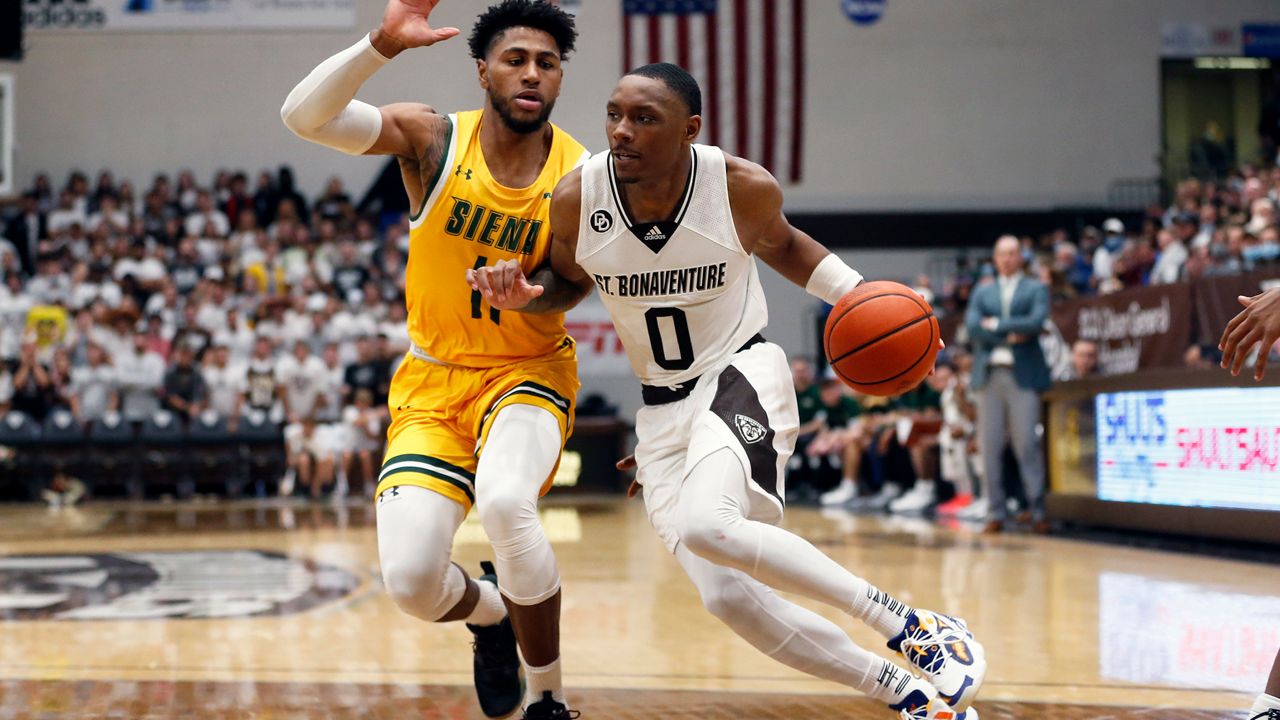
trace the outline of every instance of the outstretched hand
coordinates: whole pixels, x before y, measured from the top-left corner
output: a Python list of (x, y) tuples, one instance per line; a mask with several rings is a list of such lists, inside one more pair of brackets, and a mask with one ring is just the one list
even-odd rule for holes
[(529, 283), (519, 262), (515, 260), (501, 260), (493, 266), (488, 266), (466, 270), (466, 279), (472, 289), (480, 292), (486, 302), (496, 309), (503, 310), (520, 310), (542, 295), (545, 289), (543, 286)]
[(1275, 288), (1251, 297), (1239, 296), (1238, 300), (1245, 308), (1226, 325), (1218, 347), (1223, 353), (1221, 367), (1230, 369), (1232, 375), (1238, 375), (1247, 356), (1254, 346), (1261, 343), (1255, 367), (1254, 380), (1261, 380), (1265, 374), (1270, 350), (1280, 338), (1280, 288)]
[(430, 13), (441, 0), (388, 0), (381, 27), (382, 34), (399, 43), (404, 49), (429, 46), (460, 34), (460, 29), (453, 27), (432, 28), (428, 20)]

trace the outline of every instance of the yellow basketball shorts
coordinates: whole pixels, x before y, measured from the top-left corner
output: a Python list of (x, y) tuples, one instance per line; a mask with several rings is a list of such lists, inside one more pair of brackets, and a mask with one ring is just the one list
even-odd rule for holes
[[(441, 365), (408, 354), (392, 380), (388, 401), (391, 415), (386, 451), (375, 497), (395, 486), (411, 485), (433, 490), (460, 503), (468, 512), (475, 500), (475, 469), (493, 419), (502, 408), (514, 404), (534, 405), (550, 411), (561, 425), (561, 448), (572, 432), (574, 399), (579, 387), (576, 358), (571, 350), (547, 357), (524, 361), (516, 365), (487, 369), (480, 369)], [(541, 494), (548, 492), (555, 474), (554, 468), (542, 487)]]

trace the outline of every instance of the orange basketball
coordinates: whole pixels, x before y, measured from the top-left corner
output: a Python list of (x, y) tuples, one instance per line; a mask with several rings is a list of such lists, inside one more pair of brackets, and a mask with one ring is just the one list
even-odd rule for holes
[(827, 357), (836, 375), (854, 390), (874, 396), (892, 396), (914, 388), (926, 377), (933, 367), (938, 350), (940, 329), (931, 307), (921, 296), (907, 286), (891, 281), (863, 282), (835, 305), (826, 322), (823, 340)]

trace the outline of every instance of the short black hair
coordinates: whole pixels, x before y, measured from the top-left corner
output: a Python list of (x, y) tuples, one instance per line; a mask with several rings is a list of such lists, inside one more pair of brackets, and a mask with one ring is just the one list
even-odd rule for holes
[(701, 90), (695, 78), (683, 68), (671, 63), (662, 62), (644, 65), (634, 69), (627, 75), (633, 75), (661, 80), (686, 104), (691, 115), (700, 115), (702, 111)]
[(527, 27), (546, 32), (554, 39), (559, 49), (560, 58), (563, 62), (573, 50), (577, 35), (574, 18), (558, 7), (542, 0), (504, 0), (488, 8), (478, 19), (469, 38), (469, 46), (472, 58), (483, 61), (494, 42), (502, 33), (513, 27)]

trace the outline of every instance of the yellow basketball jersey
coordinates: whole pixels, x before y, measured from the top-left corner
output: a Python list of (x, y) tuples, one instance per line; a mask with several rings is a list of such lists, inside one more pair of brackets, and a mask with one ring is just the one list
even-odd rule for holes
[(479, 138), (482, 110), (451, 114), (446, 154), (421, 209), (412, 217), (406, 286), (409, 333), (412, 341), (430, 356), (445, 363), (476, 368), (494, 367), (551, 354), (568, 343), (562, 314), (529, 314), (492, 309), (466, 283), (465, 270), (518, 258), (527, 276), (547, 260), (550, 246), (549, 214), (552, 192), (559, 180), (587, 157), (584, 147), (554, 124), (551, 147), (544, 168), (532, 185), (518, 189), (503, 187), (491, 175), (482, 152)]

